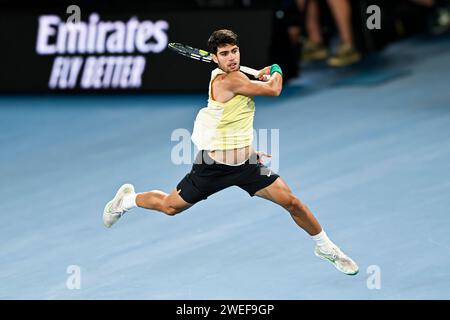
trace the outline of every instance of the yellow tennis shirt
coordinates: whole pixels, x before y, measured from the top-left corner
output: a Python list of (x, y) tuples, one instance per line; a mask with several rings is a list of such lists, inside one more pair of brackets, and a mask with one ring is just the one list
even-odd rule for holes
[(199, 150), (226, 150), (245, 147), (251, 145), (253, 141), (253, 123), (255, 108), (255, 104), (252, 98), (241, 95), (237, 95), (228, 101), (223, 103), (213, 100), (212, 95), (212, 82), (218, 75), (226, 73), (217, 67), (211, 74), (211, 79), (209, 85), (209, 97), (207, 107), (203, 108), (199, 111), (195, 120), (193, 133), (191, 139)]

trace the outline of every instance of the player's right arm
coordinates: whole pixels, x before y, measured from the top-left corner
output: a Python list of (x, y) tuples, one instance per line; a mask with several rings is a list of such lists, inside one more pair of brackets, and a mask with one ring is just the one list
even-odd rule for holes
[[(272, 74), (267, 82), (249, 80), (242, 72), (232, 72), (227, 77), (227, 88), (231, 91), (236, 95), (252, 96), (280, 96), (282, 89), (282, 77), (280, 73), (276, 72)], [(266, 74), (270, 74), (271, 67), (263, 68), (257, 78), (261, 78)]]

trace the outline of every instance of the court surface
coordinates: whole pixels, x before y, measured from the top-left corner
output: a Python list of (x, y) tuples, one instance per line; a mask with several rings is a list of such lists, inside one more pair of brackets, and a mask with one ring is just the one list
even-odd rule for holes
[[(126, 214), (111, 230), (102, 226), (102, 210), (121, 184), (131, 181), (138, 191), (157, 189), (169, 192), (190, 169), (189, 164), (175, 165), (171, 160), (171, 152), (178, 142), (170, 140), (172, 132), (180, 127), (191, 131), (196, 112), (207, 103), (205, 94), (136, 96), (33, 96), (0, 98), (0, 191), (2, 198), (0, 233), (0, 298), (5, 299), (450, 299), (450, 36), (435, 38), (420, 36), (388, 47), (383, 53), (369, 58), (362, 65), (337, 71), (321, 67), (305, 69), (303, 77), (292, 82), (280, 98), (257, 98), (255, 129), (279, 129), (279, 172), (299, 198), (313, 211), (332, 239), (360, 265), (360, 272), (355, 278), (341, 274), (331, 264), (314, 257), (313, 242), (291, 219), (287, 212), (270, 202), (249, 196), (237, 187), (229, 188), (175, 217), (138, 209)], [(69, 290), (66, 284), (68, 266), (77, 265), (81, 271), (81, 289)], [(379, 270), (380, 289), (369, 289), (374, 278), (366, 271)]]

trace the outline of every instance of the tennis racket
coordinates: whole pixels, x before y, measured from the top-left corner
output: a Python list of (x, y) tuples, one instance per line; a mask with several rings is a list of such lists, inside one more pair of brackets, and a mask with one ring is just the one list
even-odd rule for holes
[[(209, 63), (213, 62), (211, 54), (205, 50), (194, 48), (190, 46), (179, 43), (169, 43), (168, 47), (177, 53), (190, 58)], [(260, 71), (244, 66), (240, 66), (240, 71), (245, 73), (251, 75), (256, 78), (259, 72)], [(270, 78), (266, 74), (263, 79), (266, 81)]]

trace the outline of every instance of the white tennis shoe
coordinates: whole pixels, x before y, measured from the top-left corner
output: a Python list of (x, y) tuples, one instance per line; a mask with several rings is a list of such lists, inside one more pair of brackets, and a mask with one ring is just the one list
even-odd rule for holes
[(121, 218), (123, 214), (128, 211), (123, 205), (123, 199), (125, 195), (135, 193), (134, 186), (130, 184), (125, 184), (120, 187), (115, 196), (112, 200), (107, 203), (104, 209), (103, 216), (103, 222), (105, 226), (109, 228)]
[(359, 272), (359, 268), (357, 264), (350, 258), (340, 250), (337, 246), (333, 246), (329, 252), (323, 252), (317, 245), (314, 250), (315, 255), (322, 259), (326, 260), (330, 262), (340, 271), (348, 275), (355, 275)]

